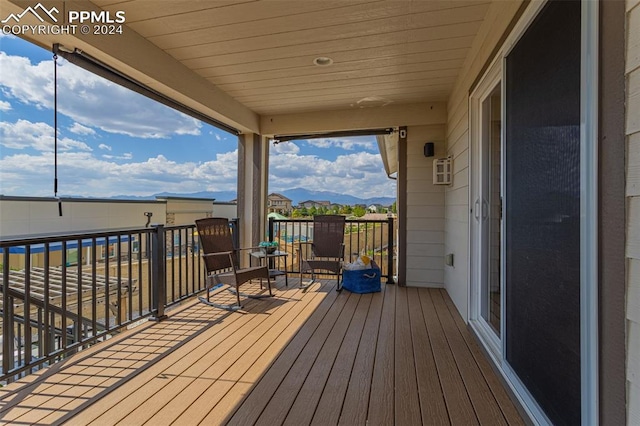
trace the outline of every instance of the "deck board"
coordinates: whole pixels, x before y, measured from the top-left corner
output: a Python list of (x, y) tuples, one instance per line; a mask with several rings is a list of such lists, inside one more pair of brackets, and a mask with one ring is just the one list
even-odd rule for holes
[(412, 335), (413, 349), (415, 360), (416, 378), (419, 391), (421, 414), (423, 424), (438, 425), (449, 425), (450, 423), (434, 358), (433, 351), (419, 297), (418, 289), (412, 288), (407, 290), (409, 316)]
[(436, 292), (421, 292), (420, 297), (427, 327), (432, 345), (434, 358), (440, 381), (450, 420), (453, 425), (477, 425), (478, 421), (454, 357), (435, 309), (432, 295)]
[(486, 382), (483, 377), (457, 328), (443, 299), (441, 293), (433, 293), (432, 298), (433, 302), (445, 335), (450, 346), (455, 360), (480, 424), (493, 425), (506, 425), (501, 411)]
[(342, 303), (334, 304), (337, 298), (338, 292), (329, 292), (327, 296), (313, 312), (295, 337), (278, 358), (273, 365), (251, 391), (237, 411), (233, 413), (227, 423), (241, 425), (252, 424), (256, 422), (273, 396), (273, 389), (278, 387), (288, 374), (293, 365), (304, 350), (308, 348), (308, 343), (328, 312), (339, 310), (344, 302), (344, 298), (339, 299)]
[[(301, 324), (299, 314), (310, 305), (302, 302), (294, 304), (285, 304), (268, 316), (266, 320), (259, 317), (253, 318), (259, 321), (259, 326), (242, 338), (241, 344), (235, 345), (232, 350), (227, 351), (223, 357), (212, 365), (216, 367), (208, 370), (202, 375), (196, 376), (193, 382), (181, 390), (179, 395), (172, 403), (159, 408), (149, 421), (152, 424), (169, 424), (177, 419), (179, 425), (188, 422), (200, 421), (211, 412), (211, 407), (215, 406), (247, 372), (258, 359), (275, 358), (268, 354), (268, 349), (280, 336), (287, 328), (286, 316), (290, 316), (295, 324), (296, 317)], [(292, 297), (297, 293), (297, 289), (287, 290), (288, 297)], [(314, 298), (308, 298), (306, 302), (311, 302)]]
[(388, 391), (394, 388), (394, 364), (395, 348), (394, 344), (395, 324), (394, 318), (395, 314), (395, 305), (396, 287), (389, 287), (385, 292), (380, 326), (375, 354), (375, 359), (371, 385), (370, 400), (368, 418), (369, 423), (375, 425), (388, 425), (394, 423), (394, 392)]
[(363, 332), (365, 322), (368, 314), (372, 299), (372, 294), (366, 294), (359, 298), (358, 305), (350, 323), (337, 357), (325, 386), (330, 391), (322, 393), (311, 423), (315, 425), (337, 424), (339, 420), (352, 371)]
[(301, 352), (280, 384), (269, 392), (272, 397), (255, 424), (269, 426), (276, 424), (282, 424), (286, 419), (292, 403), (298, 395), (311, 369), (323, 347), (349, 299), (349, 294), (345, 293), (340, 293), (336, 301), (328, 311), (304, 348)]
[[(214, 407), (203, 421), (202, 424), (220, 424), (224, 422), (249, 393), (253, 384), (257, 382), (263, 374), (268, 368), (270, 364), (274, 362), (278, 356), (296, 334), (310, 313), (314, 311), (320, 304), (323, 300), (323, 293), (316, 293), (313, 297), (310, 302), (293, 320), (285, 321), (286, 327), (266, 349), (257, 360), (250, 360), (252, 363), (248, 369), (239, 379), (233, 382), (233, 376), (223, 377), (223, 384), (227, 385), (231, 385), (228, 391), (225, 395)], [(181, 424), (180, 419), (176, 424)], [(206, 399), (203, 403), (207, 404)]]
[[(336, 361), (337, 355), (352, 318), (356, 310), (360, 296), (356, 294), (350, 294), (346, 292), (340, 295), (349, 298), (325, 341), (306, 378), (286, 416), (285, 425), (295, 426), (310, 423), (322, 393), (317, 390), (324, 389), (332, 368)], [(279, 404), (278, 400), (272, 399), (272, 403)]]
[[(444, 290), (384, 286), (381, 293), (361, 295), (335, 291), (335, 280), (322, 280), (306, 290), (299, 289), (293, 276), (287, 288), (280, 279), (273, 298), (246, 301), (242, 312), (230, 313), (193, 301), (169, 312), (169, 318), (161, 323), (147, 323), (97, 345), (43, 371), (0, 389), (0, 423), (85, 425), (140, 424), (158, 425), (209, 424), (321, 425), (334, 424), (430, 424), (525, 424), (491, 366)], [(225, 291), (213, 297), (235, 299)]]
[(396, 296), (395, 335), (395, 349), (396, 353), (395, 360), (395, 402), (394, 406), (395, 424), (402, 425), (417, 425), (422, 423), (421, 413), (418, 389), (415, 371), (416, 371), (410, 320), (410, 316), (408, 306), (408, 291), (401, 291)]
[(494, 371), (485, 355), (475, 339), (467, 328), (467, 326), (459, 315), (451, 299), (445, 293), (443, 297), (452, 317), (474, 358), (474, 359), (488, 384), (507, 421), (510, 426), (522, 426), (525, 424), (519, 413), (506, 392), (502, 383)]
[[(382, 310), (384, 297), (381, 295), (372, 299), (364, 327), (363, 334), (360, 340), (356, 357), (351, 374), (340, 417), (339, 424), (344, 425), (358, 425), (366, 422), (370, 398), (371, 380), (375, 358), (377, 340), (382, 314)], [(316, 412), (316, 418), (322, 419), (322, 413)]]

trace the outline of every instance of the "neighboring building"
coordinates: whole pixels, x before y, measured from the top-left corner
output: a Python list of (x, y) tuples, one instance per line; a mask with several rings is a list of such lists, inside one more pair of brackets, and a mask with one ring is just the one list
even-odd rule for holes
[(55, 198), (41, 197), (0, 196), (0, 235), (4, 238), (15, 236), (27, 236), (71, 232), (87, 232), (111, 229), (144, 227), (148, 224), (179, 225), (193, 224), (195, 219), (214, 216), (233, 218), (237, 217), (235, 203), (217, 203), (212, 199), (204, 199), (181, 197), (160, 197), (154, 200), (134, 200), (83, 198), (62, 198), (62, 217), (58, 212), (58, 202)]
[(381, 204), (372, 204), (367, 207), (368, 212), (373, 213), (383, 212), (385, 210), (389, 208), (387, 207), (386, 207)]
[(290, 215), (292, 211), (292, 200), (278, 193), (272, 193), (268, 195), (267, 201), (267, 205), (268, 213), (274, 212), (285, 215)]
[(330, 201), (320, 201), (309, 200), (301, 202), (298, 205), (299, 209), (303, 207), (308, 209), (313, 207), (318, 208), (324, 207), (325, 208), (330, 208), (331, 204)]
[[(160, 224), (168, 226), (191, 225), (196, 219), (215, 216), (231, 218), (236, 218), (236, 205), (231, 203), (217, 203), (212, 199), (180, 197), (158, 197), (154, 200), (138, 200), (75, 198), (62, 198), (62, 217), (58, 211), (58, 203), (56, 199), (45, 197), (0, 196), (0, 235), (4, 238), (38, 236), (78, 232), (85, 233), (115, 229), (140, 228)], [(96, 242), (98, 259), (115, 256), (115, 240), (105, 241), (100, 239)], [(25, 264), (24, 253), (19, 247), (10, 251), (10, 263), (12, 267), (23, 268)], [(78, 255), (78, 245), (75, 240), (67, 245), (66, 264), (74, 264)], [(52, 253), (50, 261), (53, 266), (61, 265), (61, 244), (54, 244), (50, 248)], [(44, 266), (43, 247), (32, 250), (32, 266)], [(87, 262), (90, 258), (90, 241), (84, 241), (82, 246), (83, 254), (82, 258)], [(120, 240), (126, 246), (127, 238)], [(134, 240), (134, 253), (138, 244)]]
[[(223, 217), (231, 219), (237, 217), (236, 211), (237, 207), (236, 203), (228, 202), (217, 202), (213, 199), (206, 199), (182, 197), (156, 197), (157, 200), (166, 203), (166, 219), (165, 226), (190, 224), (195, 222), (195, 220), (205, 217)], [(213, 202), (213, 210), (208, 206)]]

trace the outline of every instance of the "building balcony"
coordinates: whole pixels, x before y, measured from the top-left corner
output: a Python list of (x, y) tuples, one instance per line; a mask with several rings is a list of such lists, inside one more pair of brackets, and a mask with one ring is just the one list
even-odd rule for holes
[[(203, 270), (194, 226), (160, 227), (2, 241), (2, 372), (6, 385), (0, 389), (0, 418), (8, 423), (141, 424), (148, 422), (167, 424), (285, 424), (522, 424), (522, 418), (444, 289), (408, 288), (394, 285), (394, 223), (392, 219), (378, 221), (350, 221), (345, 239), (349, 247), (347, 259), (367, 251), (382, 266), (383, 292), (363, 295), (336, 291), (334, 277), (322, 278), (306, 289), (300, 286), (291, 240), (310, 240), (308, 221), (270, 221), (270, 234), (290, 256), (288, 281), (278, 276), (273, 298), (245, 300), (242, 311), (230, 312), (201, 303), (196, 297), (204, 290)], [(223, 304), (233, 304), (236, 296), (223, 287), (210, 294), (213, 301)], [(257, 283), (242, 287), (245, 294), (264, 292)]]

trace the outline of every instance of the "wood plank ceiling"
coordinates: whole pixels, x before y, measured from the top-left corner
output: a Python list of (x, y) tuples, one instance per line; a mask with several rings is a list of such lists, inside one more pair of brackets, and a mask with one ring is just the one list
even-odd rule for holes
[[(446, 100), (488, 8), (489, 1), (373, 0), (306, 1), (294, 0), (231, 1), (143, 0), (93, 0), (94, 4), (108, 11), (125, 10), (127, 26), (259, 114), (275, 114)], [(314, 65), (313, 60), (318, 57), (330, 57), (334, 64), (322, 67)]]

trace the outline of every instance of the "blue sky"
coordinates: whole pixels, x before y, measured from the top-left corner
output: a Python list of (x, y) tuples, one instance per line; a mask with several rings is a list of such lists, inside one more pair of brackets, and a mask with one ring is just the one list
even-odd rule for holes
[[(235, 136), (196, 120), (87, 72), (59, 58), (58, 73), (58, 165), (59, 195), (106, 197), (117, 195), (145, 196), (162, 192), (189, 193), (203, 191), (235, 191), (237, 180), (237, 140)], [(0, 35), (0, 195), (53, 196), (54, 157), (53, 72), (52, 53), (13, 36)], [(386, 177), (374, 137), (356, 137), (345, 139), (323, 139), (289, 142), (270, 147), (269, 191), (276, 192), (298, 187), (314, 190), (326, 190), (362, 197), (395, 196), (395, 183)]]

